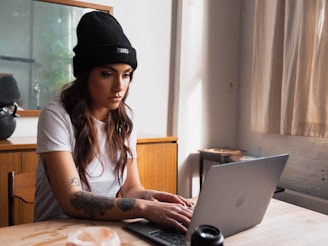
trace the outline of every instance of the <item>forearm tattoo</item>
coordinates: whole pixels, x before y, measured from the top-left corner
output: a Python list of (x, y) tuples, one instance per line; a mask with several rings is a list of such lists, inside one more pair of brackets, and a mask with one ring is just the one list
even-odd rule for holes
[(118, 201), (117, 205), (122, 211), (126, 212), (129, 211), (134, 207), (135, 203), (136, 200), (131, 198), (123, 198), (119, 200)]
[[(94, 218), (98, 215), (103, 216), (105, 216), (106, 212), (113, 209), (115, 205), (114, 200), (115, 202), (114, 198), (110, 198), (102, 196), (98, 196), (88, 192), (81, 191), (75, 193), (74, 197), (70, 200), (71, 204), (72, 207), (79, 211), (82, 211), (90, 216), (90, 218)], [(117, 204), (118, 208), (124, 212), (126, 212), (132, 209), (135, 203), (135, 199), (131, 199), (123, 198), (119, 200)]]
[(81, 191), (80, 192), (76, 192), (70, 202), (71, 202), (72, 207), (79, 211), (82, 211), (87, 214), (92, 218), (94, 218), (98, 215), (104, 216), (106, 212), (106, 211), (111, 210), (114, 206), (114, 199), (112, 198), (108, 198), (94, 195), (90, 193)]

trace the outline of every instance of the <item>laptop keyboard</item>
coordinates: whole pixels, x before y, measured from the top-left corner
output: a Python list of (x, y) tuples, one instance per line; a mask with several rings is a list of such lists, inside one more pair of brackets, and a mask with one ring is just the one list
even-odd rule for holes
[(167, 242), (171, 245), (175, 245), (177, 246), (181, 245), (185, 245), (184, 241), (185, 239), (185, 233), (184, 233), (172, 228), (167, 228), (159, 230), (158, 230), (151, 233), (152, 235), (161, 239)]

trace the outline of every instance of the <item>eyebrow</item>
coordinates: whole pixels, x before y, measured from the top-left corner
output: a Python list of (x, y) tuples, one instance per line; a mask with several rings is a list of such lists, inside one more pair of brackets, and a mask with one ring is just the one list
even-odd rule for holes
[[(110, 65), (103, 65), (99, 67), (107, 69), (109, 69), (115, 72), (118, 72), (118, 70), (114, 67)], [(126, 72), (131, 72), (134, 70), (132, 69), (134, 68), (130, 67), (127, 69), (123, 71)]]

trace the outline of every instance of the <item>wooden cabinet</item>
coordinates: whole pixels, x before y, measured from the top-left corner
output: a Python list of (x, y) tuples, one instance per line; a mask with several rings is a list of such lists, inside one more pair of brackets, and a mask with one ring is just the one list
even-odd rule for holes
[(177, 192), (177, 138), (173, 137), (167, 137), (165, 138), (158, 138), (138, 139), (137, 150), (137, 159), (139, 172), (141, 181), (143, 185), (146, 189), (152, 189), (170, 192), (176, 194)]
[[(138, 167), (140, 174), (140, 178), (142, 183), (146, 189), (153, 189), (165, 191), (173, 193), (177, 192), (177, 137), (139, 137), (137, 143), (137, 155)], [(35, 152), (36, 146), (36, 138), (21, 138), (13, 138), (9, 140), (4, 140), (0, 141), (0, 226), (4, 226), (8, 225), (8, 172), (13, 170), (17, 173), (36, 170), (37, 162), (37, 156)], [(33, 206), (23, 207), (22, 204), (18, 211), (16, 211), (17, 219), (20, 223), (32, 222)], [(23, 213), (23, 210), (28, 212)]]
[[(37, 163), (37, 156), (35, 152), (36, 145), (34, 138), (20, 138), (22, 139), (4, 140), (0, 141), (0, 209), (0, 226), (4, 226), (8, 225), (8, 173), (13, 170), (17, 173), (35, 170)], [(17, 215), (17, 222), (22, 223), (31, 222), (33, 213), (33, 206), (29, 205), (24, 205), (20, 203), (17, 210), (15, 211), (15, 215)]]

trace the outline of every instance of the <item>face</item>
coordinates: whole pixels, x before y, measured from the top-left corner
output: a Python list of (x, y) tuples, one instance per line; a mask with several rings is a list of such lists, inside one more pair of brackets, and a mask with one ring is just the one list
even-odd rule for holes
[(88, 86), (89, 92), (92, 102), (93, 116), (99, 120), (103, 120), (108, 111), (117, 109), (125, 96), (129, 87), (133, 70), (132, 66), (125, 64), (109, 64), (98, 67), (93, 68), (90, 73), (88, 80)]

